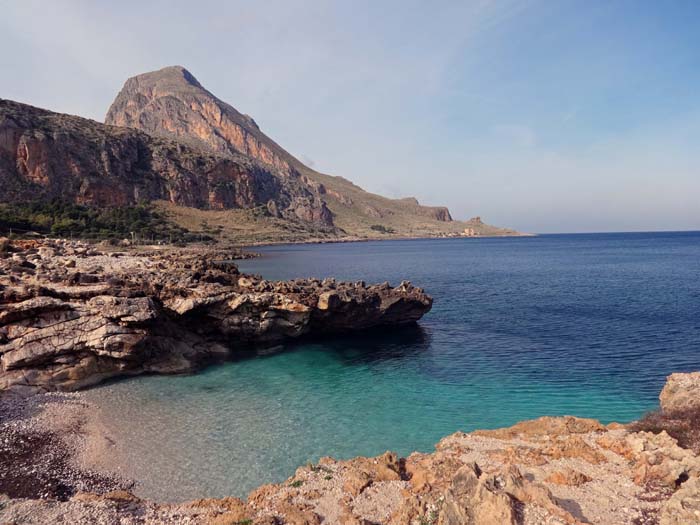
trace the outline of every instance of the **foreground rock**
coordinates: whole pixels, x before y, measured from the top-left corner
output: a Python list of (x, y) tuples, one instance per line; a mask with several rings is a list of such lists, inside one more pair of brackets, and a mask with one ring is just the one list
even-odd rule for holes
[[(675, 525), (700, 523), (700, 457), (691, 450), (682, 447), (664, 431), (647, 432), (616, 424), (605, 426), (594, 420), (571, 417), (545, 417), (503, 429), (454, 434), (441, 440), (431, 454), (415, 453), (403, 459), (389, 452), (374, 458), (359, 457), (344, 462), (324, 457), (317, 463), (301, 467), (285, 483), (266, 485), (254, 490), (245, 501), (235, 498), (203, 499), (181, 504), (161, 504), (140, 499), (124, 489), (94, 482), (88, 472), (82, 486), (68, 481), (69, 491), (58, 497), (39, 499), (0, 496), (0, 523), (164, 523), (276, 525), (373, 525), (546, 525), (587, 524), (614, 525)], [(68, 407), (90, 409), (74, 394), (53, 394), (31, 398), (61, 401), (59, 413)], [(45, 416), (49, 427), (62, 427)], [(50, 405), (42, 413), (57, 413)], [(71, 428), (62, 418), (64, 431)], [(0, 468), (0, 492), (3, 486)], [(7, 425), (0, 425), (2, 434)]]
[(201, 249), (176, 252), (168, 250), (137, 253), (104, 253), (80, 242), (48, 241), (6, 242), (0, 260), (0, 391), (75, 390), (115, 376), (145, 373), (185, 373), (209, 362), (226, 358), (249, 347), (304, 336), (355, 331), (382, 325), (397, 325), (415, 322), (432, 307), (432, 298), (406, 281), (396, 288), (387, 284), (368, 286), (364, 282), (350, 283), (312, 279), (272, 282), (239, 273), (235, 265), (216, 262), (228, 258), (228, 254)]
[(661, 409), (666, 412), (700, 408), (700, 372), (692, 373), (675, 373), (669, 376), (665, 385), (660, 395)]

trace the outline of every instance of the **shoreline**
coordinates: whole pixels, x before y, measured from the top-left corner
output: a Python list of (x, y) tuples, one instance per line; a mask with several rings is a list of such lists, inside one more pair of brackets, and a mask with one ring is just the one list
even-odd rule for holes
[[(229, 497), (173, 503), (138, 498), (138, 481), (123, 478), (116, 444), (99, 420), (99, 408), (80, 393), (50, 393), (21, 398), (6, 394), (0, 397), (0, 443), (5, 443), (5, 454), (0, 471), (0, 521), (24, 516), (28, 523), (42, 523), (57, 515), (69, 517), (73, 523), (91, 523), (96, 516), (125, 523), (143, 523), (144, 516), (156, 523), (235, 523), (274, 524), (321, 523), (371, 523), (412, 524), (410, 516), (442, 516), (450, 506), (454, 507), (458, 521), (440, 521), (449, 525), (472, 523), (459, 513), (462, 504), (491, 513), (521, 516), (518, 522), (529, 525), (590, 523), (603, 525), (685, 524), (697, 507), (689, 506), (700, 495), (700, 459), (695, 452), (679, 447), (666, 433), (641, 432), (632, 425), (609, 424), (568, 416), (542, 418), (520, 422), (513, 427), (453, 434), (439, 441), (434, 452), (412, 454), (403, 459), (389, 452), (375, 458), (321, 459), (318, 464), (302, 466), (285, 482), (258, 487), (244, 500)], [(678, 374), (682, 392), (676, 386), (665, 388), (661, 404), (689, 403), (686, 374)], [(454, 487), (459, 476), (472, 476), (478, 492), (459, 495)], [(502, 480), (503, 489), (486, 489), (492, 476)], [(494, 499), (499, 490), (521, 502), (513, 507), (508, 499)], [(21, 462), (6, 459), (20, 457), (24, 462), (8, 481), (8, 473)], [(41, 446), (27, 457), (24, 451), (27, 444)], [(13, 492), (7, 488), (19, 479), (25, 479)]]
[[(475, 515), (520, 525), (600, 524), (679, 525), (700, 514), (700, 440), (690, 439), (700, 418), (700, 408), (689, 410), (688, 405), (700, 399), (700, 374), (683, 374), (668, 383), (660, 397), (664, 412), (628, 426), (568, 416), (522, 421), (513, 427), (453, 434), (442, 439), (433, 451), (400, 457), (390, 452), (375, 457), (340, 460), (321, 458), (318, 463), (301, 466), (284, 482), (259, 486), (245, 500), (231, 497), (170, 503), (139, 498), (139, 485), (122, 452), (147, 465), (149, 455), (113, 434), (101, 418), (100, 407), (84, 393), (36, 393), (48, 389), (81, 389), (113, 377), (141, 373), (187, 373), (215, 330), (233, 330), (226, 341), (270, 335), (301, 336), (305, 326), (342, 329), (420, 317), (433, 304), (429, 295), (405, 282), (397, 286), (313, 280), (271, 282), (238, 273), (234, 265), (221, 266), (206, 260), (223, 252), (198, 247), (173, 254), (167, 249), (107, 254), (80, 242), (8, 241), (2, 245), (0, 292), (4, 301), (0, 308), (0, 387), (26, 395), (0, 394), (0, 522), (43, 523), (61, 520), (73, 523), (198, 523), (262, 525), (460, 525), (480, 522)], [(166, 494), (179, 477), (155, 472)], [(183, 459), (176, 452), (171, 459), (177, 472)], [(143, 411), (143, 400), (131, 405)], [(182, 333), (187, 322), (194, 330)], [(212, 453), (199, 447), (196, 454)]]
[(393, 237), (359, 238), (350, 237), (331, 239), (315, 239), (292, 241), (287, 240), (279, 241), (269, 241), (257, 243), (230, 243), (234, 246), (239, 246), (243, 249), (258, 247), (289, 245), (339, 244), (350, 243), (356, 243), (380, 241), (380, 242), (389, 241), (426, 240), (449, 240), (460, 239), (471, 240), (484, 239), (532, 237), (537, 237), (539, 234), (525, 233), (513, 233), (515, 234), (495, 235), (463, 236), (459, 235), (451, 236), (397, 236)]
[(101, 470), (95, 468), (81, 459), (81, 454), (90, 448), (99, 435), (95, 430), (88, 430), (88, 422), (98, 408), (85, 402), (80, 393), (48, 393), (42, 395), (23, 397), (11, 394), (0, 395), (0, 446), (3, 460), (0, 464), (0, 493), (12, 498), (51, 499), (66, 501), (80, 492), (106, 493), (111, 491), (133, 489), (134, 483), (119, 476), (117, 467)]

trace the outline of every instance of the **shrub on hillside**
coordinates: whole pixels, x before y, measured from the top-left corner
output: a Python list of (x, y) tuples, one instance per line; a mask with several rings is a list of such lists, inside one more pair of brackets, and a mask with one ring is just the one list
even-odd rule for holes
[(390, 227), (386, 227), (382, 225), (373, 225), (369, 227), (372, 230), (387, 234), (391, 234), (396, 233), (394, 229)]
[(72, 236), (91, 239), (141, 239), (150, 241), (181, 242), (204, 241), (211, 240), (211, 236), (192, 233), (169, 222), (161, 213), (147, 205), (101, 208), (89, 207), (55, 199), (50, 201), (41, 201), (0, 205), (0, 234), (37, 232), (47, 235), (62, 237)]

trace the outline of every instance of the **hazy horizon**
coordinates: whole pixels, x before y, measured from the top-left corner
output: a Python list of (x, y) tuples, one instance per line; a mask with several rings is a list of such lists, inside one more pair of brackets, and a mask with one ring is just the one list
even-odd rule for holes
[(186, 67), (209, 91), (255, 119), (265, 133), (316, 170), (344, 177), (370, 191), (390, 197), (416, 196), (423, 204), (448, 206), (456, 219), (480, 215), (486, 222), (534, 233), (700, 230), (700, 157), (697, 144), (700, 133), (700, 34), (696, 30), (700, 4), (689, 0), (660, 4), (629, 1), (599, 2), (484, 1), (444, 3), (437, 7), (421, 2), (354, 3), (300, 2), (198, 2), (104, 3), (81, 1), (50, 3), (1, 1), (0, 44), (7, 51), (0, 56), (0, 97), (103, 121), (107, 109), (128, 76), (177, 64)]

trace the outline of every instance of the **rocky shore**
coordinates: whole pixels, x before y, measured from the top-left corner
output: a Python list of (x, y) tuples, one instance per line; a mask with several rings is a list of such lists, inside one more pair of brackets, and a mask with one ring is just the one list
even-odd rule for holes
[[(259, 487), (246, 498), (202, 499), (180, 504), (164, 504), (141, 499), (130, 493), (130, 481), (102, 472), (94, 472), (85, 461), (85, 453), (95, 439), (105, 440), (87, 425), (92, 409), (77, 393), (51, 393), (27, 398), (1, 401), (0, 432), (3, 454), (0, 464), (0, 523), (86, 523), (126, 524), (159, 523), (289, 525), (339, 524), (343, 525), (582, 524), (686, 525), (700, 522), (700, 445), (697, 415), (686, 421), (686, 427), (668, 427), (672, 435), (657, 426), (659, 421), (686, 417), (668, 409), (637, 423), (602, 425), (595, 420), (570, 417), (545, 417), (502, 429), (453, 434), (438, 442), (433, 453), (414, 453), (404, 459), (390, 452), (374, 458), (358, 457), (345, 462), (323, 457), (318, 463), (302, 466), (286, 482)], [(668, 382), (698, 388), (700, 374), (677, 374)], [(684, 405), (684, 410), (700, 410), (698, 405)], [(665, 389), (664, 400), (670, 401), (669, 388)]]
[(104, 251), (80, 242), (51, 240), (0, 242), (0, 390), (27, 393), (57, 390), (76, 390), (116, 376), (146, 373), (186, 373), (208, 363), (233, 357), (253, 347), (306, 336), (319, 336), (415, 322), (431, 309), (432, 298), (406, 281), (393, 288), (387, 283), (369, 286), (363, 282), (345, 283), (333, 280), (303, 279), (285, 282), (271, 282), (256, 276), (240, 274), (228, 253), (220, 249), (195, 248), (174, 250), (166, 248), (134, 252)]
[(132, 493), (140, 480), (124, 479), (110, 456), (111, 436), (94, 421), (95, 408), (77, 390), (112, 377), (149, 373), (181, 373), (283, 340), (414, 322), (431, 308), (432, 298), (409, 283), (372, 285), (310, 279), (276, 283), (240, 273), (225, 251), (199, 247), (176, 252), (166, 247), (127, 252), (69, 241), (0, 241), (0, 523), (103, 523), (107, 524), (178, 523), (229, 525), (490, 525), (515, 524), (686, 525), (700, 521), (700, 373), (671, 375), (660, 396), (660, 410), (626, 426), (573, 417), (545, 417), (503, 429), (454, 434), (439, 441), (433, 453), (414, 453), (403, 459), (390, 451), (378, 457), (341, 461), (329, 458), (301, 467), (286, 482), (259, 487), (244, 500), (231, 497), (169, 504), (141, 499)]

